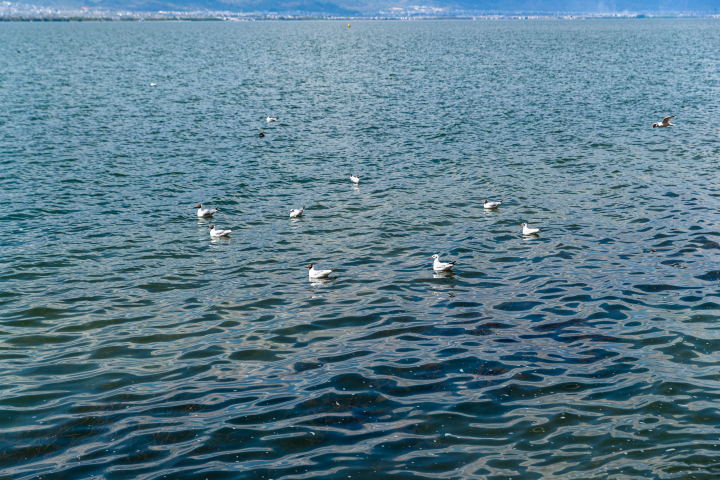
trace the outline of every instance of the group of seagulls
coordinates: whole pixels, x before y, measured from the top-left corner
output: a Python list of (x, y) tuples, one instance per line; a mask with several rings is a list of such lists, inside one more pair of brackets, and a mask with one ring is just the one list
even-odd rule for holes
[[(434, 254), (429, 258), (434, 260), (433, 265), (433, 270), (437, 272), (442, 272), (449, 273), (457, 263), (456, 261), (448, 262), (441, 262), (439, 254)], [(312, 279), (321, 279), (326, 278), (335, 270), (316, 270), (312, 263), (305, 268), (310, 269), (309, 277)], [(525, 236), (537, 236), (540, 231), (540, 228), (530, 228), (527, 223), (523, 222), (520, 226), (522, 226), (522, 234)], [(669, 122), (675, 115), (664, 118), (662, 122), (657, 122), (652, 125), (652, 128), (658, 128), (675, 126)], [(503, 200), (497, 201), (490, 201), (485, 199), (483, 204), (485, 209), (489, 210), (498, 208), (503, 202)], [(351, 174), (350, 178), (352, 182), (357, 184), (360, 180), (360, 176), (356, 174)], [(304, 210), (304, 206), (302, 210), (291, 210), (291, 217), (300, 216)], [(294, 214), (294, 212), (299, 212), (299, 214)]]
[[(434, 254), (429, 258), (433, 260), (433, 270), (437, 272), (444, 272), (449, 273), (457, 263), (456, 261), (448, 262), (441, 262), (439, 254)], [(304, 268), (309, 269), (309, 279), (326, 279), (335, 269), (322, 270), (316, 269), (312, 263)], [(204, 208), (200, 204), (196, 206), (198, 218), (208, 218), (213, 216), (219, 209)], [(221, 230), (212, 225), (209, 228), (211, 238), (227, 237), (233, 230)], [(523, 236), (536, 236), (540, 232), (540, 228), (531, 228), (524, 221), (521, 225)], [(504, 200), (496, 201), (490, 201), (485, 199), (483, 203), (484, 209), (491, 210), (498, 209)], [(652, 128), (661, 128), (675, 126), (669, 122), (675, 115), (664, 118), (662, 122), (657, 122), (652, 125)], [(305, 209), (305, 205), (302, 208), (290, 210), (290, 218), (298, 218), (304, 215)], [(360, 175), (356, 174), (351, 174), (350, 179), (352, 183), (359, 184), (360, 180)], [(277, 118), (268, 116), (266, 119), (267, 123), (276, 122)], [(263, 137), (262, 132), (259, 136)]]
[[(200, 204), (192, 208), (197, 208), (197, 214), (198, 218), (208, 218), (213, 216), (218, 210), (218, 208), (211, 209), (209, 208), (203, 208), (201, 204)], [(216, 228), (214, 224), (209, 226), (211, 238), (216, 238), (228, 236), (233, 230), (221, 230)]]
[[(456, 261), (448, 262), (441, 262), (439, 254), (434, 254), (429, 258), (434, 260), (433, 265), (433, 271), (440, 272), (450, 273), (452, 269), (457, 263)], [(309, 270), (309, 279), (326, 279), (335, 269), (322, 270), (316, 269), (312, 263), (305, 267)], [(203, 208), (201, 203), (192, 208), (197, 209), (197, 214), (198, 218), (211, 218), (218, 210), (218, 208)], [(209, 227), (211, 238), (227, 237), (233, 231), (232, 229), (226, 230), (217, 229), (214, 224)], [(503, 202), (503, 200), (497, 201), (484, 200), (484, 209), (497, 209)], [(526, 223), (522, 223), (523, 231), (523, 235), (536, 235), (540, 230), (536, 228), (529, 228)], [(302, 208), (290, 210), (290, 218), (298, 218), (302, 216), (305, 210), (305, 205)], [(355, 174), (350, 174), (350, 180), (357, 185), (360, 181), (360, 175)]]

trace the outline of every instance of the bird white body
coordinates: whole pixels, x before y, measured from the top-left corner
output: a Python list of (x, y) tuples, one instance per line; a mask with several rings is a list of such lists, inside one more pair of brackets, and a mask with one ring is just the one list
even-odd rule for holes
[(266, 120), (268, 123), (272, 122), (276, 122), (277, 120), (277, 118), (275, 118), (268, 116), (266, 119)]
[(504, 201), (502, 200), (498, 202), (491, 202), (487, 200), (485, 200), (484, 203), (484, 208), (487, 209), (494, 209), (500, 206), (500, 204)]
[(206, 209), (202, 208), (202, 205), (200, 205), (193, 207), (197, 209), (198, 209), (197, 214), (198, 217), (203, 218), (210, 217), (214, 215), (217, 212), (218, 208), (212, 209)]
[(232, 229), (228, 230), (224, 230), (216, 229), (214, 225), (210, 225), (212, 226), (208, 227), (210, 230), (210, 236), (213, 238), (228, 236), (233, 230)]
[(302, 216), (304, 211), (305, 207), (300, 208), (302, 209), (291, 209), (290, 212), (290, 218), (296, 218)]
[(657, 122), (652, 125), (652, 128), (661, 128), (673, 126), (675, 125), (670, 123), (670, 120), (676, 116), (674, 114), (673, 116), (665, 117), (662, 122)]
[(309, 269), (309, 278), (313, 279), (314, 278), (324, 278), (331, 274), (334, 270), (335, 269), (325, 270), (321, 270), (315, 269), (314, 265), (311, 264), (305, 267)]
[(433, 269), (436, 271), (450, 271), (454, 267), (456, 263), (455, 261), (451, 262), (440, 262), (439, 255), (435, 254), (429, 258), (434, 259)]
[(520, 225), (523, 226), (523, 235), (530, 235), (538, 233), (541, 230), (537, 228), (529, 228), (526, 223), (524, 223)]
[(353, 175), (351, 174), (350, 178), (352, 182), (357, 183), (359, 183), (360, 179), (360, 176), (358, 175)]
[(155, 83), (151, 83), (150, 86), (154, 87), (154, 86), (158, 85)]

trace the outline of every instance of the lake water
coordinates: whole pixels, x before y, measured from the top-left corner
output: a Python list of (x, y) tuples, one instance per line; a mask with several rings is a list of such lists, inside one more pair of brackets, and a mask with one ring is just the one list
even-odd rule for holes
[[(0, 195), (5, 211), (0, 220), (0, 479), (160, 479), (447, 478), (717, 478), (720, 474), (720, 228), (720, 163), (720, 20), (646, 19), (642, 20), (530, 21), (337, 22), (0, 24)], [(328, 282), (310, 283), (304, 265), (337, 269)], [(435, 275), (429, 256), (458, 261), (454, 275)], [(197, 220), (194, 204), (220, 207), (212, 220)], [(212, 241), (206, 227), (235, 228), (230, 238)], [(522, 238), (521, 222), (543, 229), (537, 237)], [(651, 124), (673, 114), (673, 128), (651, 129)], [(485, 198), (505, 201), (497, 211), (483, 212)], [(288, 219), (289, 208), (308, 207), (302, 219)], [(351, 172), (362, 175), (359, 188), (349, 182)]]

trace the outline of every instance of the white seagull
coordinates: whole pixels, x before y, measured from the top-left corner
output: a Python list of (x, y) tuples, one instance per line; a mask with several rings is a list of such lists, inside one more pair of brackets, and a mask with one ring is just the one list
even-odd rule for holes
[(674, 114), (673, 116), (669, 116), (664, 118), (662, 122), (657, 122), (652, 125), (652, 128), (656, 128), (656, 127), (660, 128), (673, 126), (675, 125), (670, 123), (670, 120), (676, 116)]
[(276, 122), (277, 120), (277, 118), (275, 118), (268, 116), (266, 119), (266, 120), (268, 123), (272, 122)]
[(503, 204), (503, 200), (502, 200), (498, 202), (491, 202), (487, 200), (484, 200), (484, 208), (487, 209), (494, 209), (499, 207), (502, 202)]
[(523, 235), (528, 235), (537, 234), (540, 230), (541, 229), (535, 228), (529, 228), (526, 223), (522, 223), (521, 225), (523, 228)]
[(444, 271), (449, 272), (455, 265), (457, 261), (449, 262), (441, 262), (439, 259), (439, 255), (435, 254), (428, 258), (434, 259), (433, 269), (436, 271)]
[(302, 216), (304, 211), (305, 207), (300, 208), (302, 209), (291, 209), (290, 212), (290, 218), (294, 218)]
[(209, 227), (211, 237), (215, 238), (220, 237), (228, 236), (233, 230), (232, 229), (228, 230), (221, 230), (217, 229), (213, 224)]
[(218, 210), (218, 208), (212, 209), (204, 209), (201, 204), (198, 205), (192, 208), (194, 208), (198, 209), (197, 214), (198, 217), (203, 218), (210, 217), (214, 215)]
[(353, 175), (351, 174), (350, 178), (352, 182), (357, 183), (359, 183), (360, 179), (360, 176), (358, 175)]
[(151, 83), (150, 86), (153, 87), (158, 85), (155, 83)]
[(305, 268), (309, 269), (309, 278), (325, 278), (329, 275), (334, 271), (334, 269), (326, 270), (316, 270), (312, 263), (305, 267)]

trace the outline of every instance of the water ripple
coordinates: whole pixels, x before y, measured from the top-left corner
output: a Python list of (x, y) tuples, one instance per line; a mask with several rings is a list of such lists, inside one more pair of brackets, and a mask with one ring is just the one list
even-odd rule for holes
[[(336, 22), (9, 24), (0, 30), (0, 183), (7, 208), (0, 236), (5, 261), (0, 268), (0, 479), (61, 478), (252, 478), (257, 479), (352, 478), (364, 475), (458, 478), (715, 478), (718, 473), (718, 290), (716, 196), (717, 123), (719, 29), (714, 20), (644, 20), (563, 22), (356, 22), (350, 30)], [(433, 274), (428, 256), (436, 253), (459, 262), (453, 274)], [(308, 282), (305, 264), (337, 269), (327, 281)], [(220, 207), (213, 219), (197, 220), (191, 207), (199, 203)], [(236, 229), (228, 239), (209, 240), (209, 223)], [(675, 128), (650, 130), (648, 126), (669, 113), (677, 115)], [(538, 237), (522, 238), (522, 221), (543, 229)], [(506, 200), (498, 211), (483, 211), (483, 198)], [(288, 208), (307, 207), (304, 218), (287, 219)], [(361, 173), (361, 184), (350, 185), (349, 173)]]

